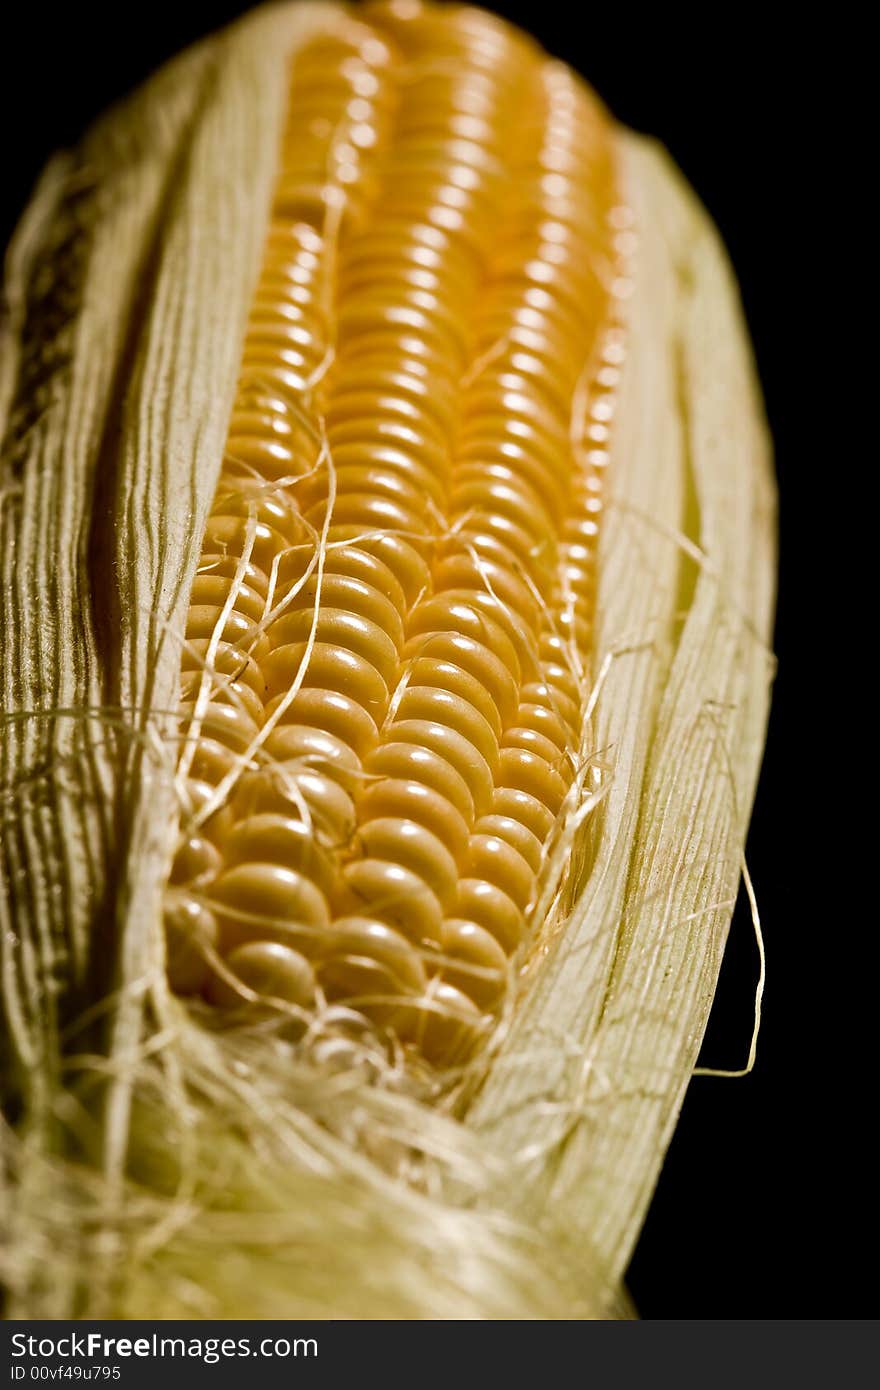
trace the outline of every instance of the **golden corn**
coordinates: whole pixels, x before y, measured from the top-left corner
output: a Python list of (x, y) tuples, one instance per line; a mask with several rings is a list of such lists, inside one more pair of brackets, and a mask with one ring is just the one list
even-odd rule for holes
[(628, 214), (618, 197), (607, 119), (577, 78), (484, 13), (391, 4), (368, 5), (335, 36), (317, 36), (296, 55), (267, 243), (248, 324), (223, 464), (190, 600), (183, 665), (183, 821), (167, 915), (172, 985), (229, 1006), (263, 995), (309, 1007), (318, 993), (388, 1025), (435, 1060), (452, 1061), (486, 1028), (526, 943), (548, 844), (580, 764), (595, 585), (595, 546), (623, 338), (615, 317), (614, 270)]
[(626, 1315), (619, 1289), (699, 1050), (739, 880), (768, 704), (774, 568), (774, 496), (766, 432), (734, 282), (712, 225), (660, 150), (617, 125), (576, 77), (506, 25), (480, 11), (401, 0), (356, 6), (301, 0), (266, 6), (180, 56), (48, 166), (6, 258), (0, 345), (0, 983), (3, 1072), (1, 1273), (10, 1317), (585, 1317)]

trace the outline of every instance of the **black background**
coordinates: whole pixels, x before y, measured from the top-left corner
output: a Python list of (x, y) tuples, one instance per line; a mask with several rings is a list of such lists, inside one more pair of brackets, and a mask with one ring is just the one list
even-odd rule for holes
[[(864, 1039), (873, 1031), (875, 985), (862, 957), (878, 913), (859, 877), (864, 864), (851, 843), (850, 826), (864, 814), (844, 795), (844, 780), (875, 752), (835, 707), (855, 639), (840, 622), (841, 605), (853, 602), (846, 575), (846, 482), (855, 463), (842, 447), (838, 422), (846, 407), (848, 341), (829, 335), (828, 314), (854, 272), (847, 229), (858, 190), (840, 188), (836, 162), (841, 150), (829, 133), (836, 59), (829, 49), (819, 54), (803, 22), (770, 28), (770, 10), (658, 7), (645, 14), (630, 8), (548, 3), (487, 6), (525, 26), (552, 51), (583, 71), (620, 120), (656, 136), (669, 148), (720, 227), (739, 277), (775, 441), (782, 504), (781, 577), (776, 648), (780, 662), (766, 759), (747, 851), (765, 931), (769, 975), (756, 1072), (744, 1081), (694, 1079), (630, 1273), (629, 1286), (643, 1318), (825, 1318), (870, 1316), (875, 1308), (869, 1283), (851, 1267), (867, 1235), (867, 1124), (874, 1088), (862, 1075)], [(90, 119), (179, 48), (247, 8), (242, 4), (181, 0), (104, 11), (88, 6), (17, 5), (3, 18), (6, 58), (0, 100), (4, 153), (0, 200), (0, 243), (5, 243), (40, 168), (54, 148), (73, 141)], [(757, 960), (748, 912), (740, 902), (701, 1061), (710, 1066), (738, 1067), (748, 1051)]]

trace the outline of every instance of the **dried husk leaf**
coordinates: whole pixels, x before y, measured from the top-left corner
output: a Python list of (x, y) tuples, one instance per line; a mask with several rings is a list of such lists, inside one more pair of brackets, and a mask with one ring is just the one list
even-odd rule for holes
[(246, 319), (263, 241), (292, 53), (317, 27), (347, 22), (332, 5), (299, 4), (263, 9), (179, 58), (48, 168), (8, 255), (0, 380), (3, 742), (0, 757), (0, 924), (7, 1110), (3, 1272), (12, 1316), (626, 1317), (619, 1286), (700, 1046), (735, 894), (766, 720), (774, 562), (774, 498), (766, 436), (735, 288), (714, 231), (663, 155), (641, 139), (619, 134), (622, 180), (640, 232), (609, 512), (601, 551), (595, 733), (608, 787), (581, 847), (593, 865), (581, 897), (555, 918), (510, 1019), (457, 1117), (365, 1059), (335, 1075), (266, 1034), (217, 1032), (167, 991), (160, 908), (176, 817), (174, 715), (185, 610), (204, 523), (217, 479)]
[(712, 1000), (743, 863), (744, 843), (763, 746), (774, 661), (769, 650), (775, 583), (775, 500), (768, 439), (735, 287), (717, 234), (662, 150), (624, 134), (620, 143), (626, 191), (636, 213), (641, 246), (630, 320), (629, 356), (613, 453), (609, 514), (601, 544), (597, 666), (604, 675), (595, 709), (595, 742), (609, 764), (609, 790), (597, 814), (594, 861), (585, 889), (556, 935), (543, 968), (524, 1000), (470, 1121), (501, 1152), (526, 1153), (529, 1187), (592, 1240), (597, 1256), (615, 1277), (624, 1273), (696, 1061)]

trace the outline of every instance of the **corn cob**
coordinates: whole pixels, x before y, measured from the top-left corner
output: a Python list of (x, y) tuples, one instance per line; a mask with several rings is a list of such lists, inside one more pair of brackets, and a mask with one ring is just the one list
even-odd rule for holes
[[(614, 320), (614, 270), (627, 210), (617, 203), (606, 118), (576, 78), (485, 15), (376, 5), (337, 37), (317, 37), (297, 55), (265, 255), (250, 315), (224, 461), (189, 604), (184, 660), (185, 749), (180, 768), (189, 813), (171, 872), (171, 983), (232, 1007), (256, 992), (308, 1008), (319, 991), (391, 1025), (433, 1060), (453, 1060), (483, 1030), (525, 941), (547, 846), (580, 764), (594, 594), (595, 541), (623, 331)], [(221, 973), (211, 972), (206, 945), (221, 953)]]
[[(12, 1305), (30, 1314), (425, 1316), (609, 1316), (700, 1042), (727, 926), (766, 716), (773, 546), (766, 443), (734, 295), (712, 231), (657, 155), (618, 128), (580, 81), (507, 26), (473, 9), (382, 3), (272, 6), (186, 54), (49, 169), (10, 253), (0, 391), (5, 729), (0, 914), (13, 1184)], [(39, 1271), (48, 1248), (67, 1273), (48, 1290)], [(359, 1270), (378, 1261), (389, 1273), (380, 1294)], [(249, 1244), (256, 1211), (265, 1214), (272, 1239)], [(177, 1192), (200, 1214), (180, 1229)], [(212, 1258), (219, 1238), (237, 1251), (227, 1264)], [(90, 1281), (98, 1249), (107, 1283)]]

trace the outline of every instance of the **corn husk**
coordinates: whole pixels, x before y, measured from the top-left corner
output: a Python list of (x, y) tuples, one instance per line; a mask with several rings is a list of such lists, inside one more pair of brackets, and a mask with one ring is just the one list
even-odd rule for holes
[(317, 30), (347, 22), (333, 5), (297, 4), (263, 9), (179, 58), (48, 167), (9, 251), (0, 381), (2, 728), (0, 894), (5, 1098), (2, 1272), (13, 1317), (627, 1317), (620, 1285), (699, 1051), (738, 885), (769, 700), (775, 521), (768, 443), (735, 286), (713, 227), (662, 151), (622, 130), (617, 135), (622, 192), (635, 214), (638, 241), (626, 309), (628, 345), (601, 553), (593, 735), (602, 791), (572, 850), (590, 871), (571, 875), (511, 1009), (482, 1064), (455, 1093), (433, 1092), (368, 1054), (296, 1053), (269, 1033), (218, 1031), (167, 991), (160, 909), (176, 817), (174, 724), (182, 628), (202, 532), (218, 475), (249, 304), (259, 265), (293, 50)]

